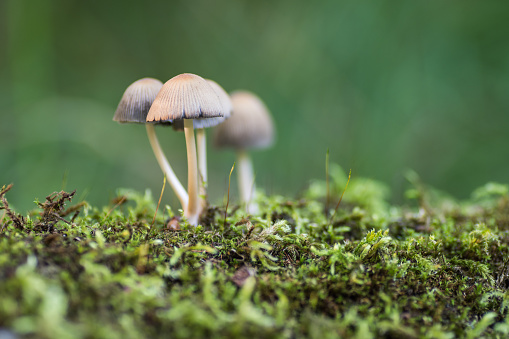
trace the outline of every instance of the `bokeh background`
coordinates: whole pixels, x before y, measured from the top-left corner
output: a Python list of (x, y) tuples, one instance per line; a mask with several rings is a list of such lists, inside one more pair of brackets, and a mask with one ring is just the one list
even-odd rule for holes
[[(190, 72), (215, 80), (228, 91), (245, 88), (258, 94), (272, 111), (278, 132), (277, 142), (272, 149), (253, 153), (258, 186), (270, 193), (297, 195), (313, 178), (324, 178), (325, 153), (329, 148), (331, 160), (358, 175), (383, 181), (392, 188), (392, 200), (399, 201), (405, 181), (403, 174), (408, 167), (418, 172), (424, 182), (462, 198), (487, 181), (509, 182), (509, 1), (398, 1), (216, 0), (149, 1), (1, 0), (0, 9), (0, 184), (15, 183), (7, 198), (20, 212), (34, 206), (32, 201), (59, 189), (78, 189), (78, 197), (97, 205), (109, 202), (118, 187), (149, 188), (158, 196), (163, 180), (142, 126), (114, 124), (112, 116), (123, 92), (130, 83), (147, 75), (165, 81), (179, 73)], [(213, 201), (220, 204), (226, 190), (228, 173), (235, 158), (233, 152), (220, 152), (209, 147), (210, 194)], [(186, 182), (185, 144), (183, 134), (157, 127), (159, 138), (182, 182)], [(177, 208), (178, 202), (168, 187), (163, 201)]]

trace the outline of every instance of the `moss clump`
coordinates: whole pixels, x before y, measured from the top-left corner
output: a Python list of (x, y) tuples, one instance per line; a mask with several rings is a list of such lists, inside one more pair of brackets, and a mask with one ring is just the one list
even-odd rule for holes
[[(259, 197), (261, 217), (248, 217), (237, 207), (224, 219), (224, 208), (210, 207), (202, 226), (191, 228), (166, 206), (151, 225), (156, 208), (151, 195), (123, 190), (112, 204), (101, 209), (83, 203), (66, 208), (74, 194), (62, 192), (51, 195), (27, 216), (17, 215), (8, 205), (5, 186), (0, 193), (4, 213), (0, 220), (0, 332), (47, 338), (231, 337), (290, 338), (313, 337), (358, 337), (452, 338), (501, 337), (509, 336), (509, 293), (509, 195), (506, 185), (489, 184), (477, 190), (469, 202), (455, 202), (420, 185), (415, 185), (408, 193), (419, 203), (414, 207), (391, 207), (386, 200), (386, 189), (377, 182), (357, 179), (345, 194), (345, 201), (332, 224), (328, 224), (329, 211), (324, 211), (325, 188), (322, 182), (314, 182), (300, 200), (289, 200), (281, 196)], [(339, 192), (345, 175), (337, 168), (332, 192)]]

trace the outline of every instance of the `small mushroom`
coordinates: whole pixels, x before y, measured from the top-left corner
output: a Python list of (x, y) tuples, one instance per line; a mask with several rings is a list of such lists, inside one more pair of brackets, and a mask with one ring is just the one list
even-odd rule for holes
[[(205, 208), (207, 204), (207, 199), (206, 201), (208, 176), (207, 169), (207, 152), (205, 128), (213, 127), (218, 125), (231, 116), (232, 106), (230, 98), (227, 92), (218, 84), (214, 81), (206, 78), (206, 80), (216, 93), (220, 100), (223, 108), (223, 112), (224, 116), (215, 118), (199, 119), (194, 120), (194, 127), (196, 130), (196, 135), (197, 151), (199, 175), (199, 185), (200, 205), (201, 209)], [(183, 120), (176, 120), (173, 124), (173, 128), (176, 130), (183, 130)]]
[(178, 179), (163, 152), (158, 141), (153, 124), (146, 123), (146, 118), (149, 110), (157, 94), (163, 86), (162, 82), (156, 79), (150, 78), (143, 78), (132, 83), (125, 91), (114, 115), (113, 120), (122, 123), (141, 123), (145, 124), (149, 140), (154, 153), (161, 169), (166, 176), (170, 185), (177, 196), (183, 209), (186, 209), (188, 198), (188, 194)]
[(198, 192), (198, 173), (196, 153), (196, 145), (194, 137), (194, 119), (203, 119), (214, 118), (223, 116), (223, 108), (218, 96), (206, 80), (196, 75), (188, 73), (184, 73), (176, 76), (166, 82), (157, 95), (148, 113), (146, 122), (171, 121), (183, 120), (187, 151), (188, 169), (188, 192), (189, 196), (187, 207), (184, 211), (184, 215), (187, 217), (190, 224), (196, 226), (198, 222), (199, 211)]
[(214, 142), (217, 147), (229, 147), (235, 149), (237, 153), (238, 183), (241, 202), (245, 204), (247, 213), (257, 213), (257, 205), (251, 201), (252, 194), (255, 190), (252, 162), (247, 152), (248, 149), (259, 149), (266, 148), (272, 145), (275, 133), (272, 119), (268, 110), (264, 103), (255, 95), (247, 91), (234, 91), (230, 96), (233, 108), (231, 116), (228, 120), (217, 126), (214, 132)]

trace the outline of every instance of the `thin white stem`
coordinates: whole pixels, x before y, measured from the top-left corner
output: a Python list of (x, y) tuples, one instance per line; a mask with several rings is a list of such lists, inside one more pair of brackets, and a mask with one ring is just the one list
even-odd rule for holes
[(200, 207), (200, 212), (206, 207), (207, 203), (207, 198), (206, 200), (207, 192), (207, 158), (206, 135), (204, 127), (196, 130), (196, 137), (198, 160), (199, 175), (198, 179), (199, 183)]
[(194, 135), (193, 119), (184, 119), (184, 129), (187, 149), (188, 171), (188, 189), (189, 197), (187, 207), (185, 210), (184, 214), (188, 219), (189, 223), (195, 227), (198, 223), (199, 210), (198, 197), (198, 171), (197, 166), (196, 145)]
[(148, 124), (147, 122), (146, 126), (147, 134), (153, 151), (155, 155), (161, 169), (166, 176), (169, 183), (176, 195), (180, 202), (183, 209), (186, 210), (187, 203), (188, 199), (188, 195), (186, 191), (175, 174), (163, 152), (158, 141), (153, 124)]
[(256, 203), (252, 201), (254, 196), (255, 188), (252, 163), (249, 156), (246, 151), (240, 149), (237, 153), (238, 178), (238, 182), (240, 198), (242, 203), (246, 205), (246, 209), (247, 213), (253, 214), (257, 212), (258, 208)]

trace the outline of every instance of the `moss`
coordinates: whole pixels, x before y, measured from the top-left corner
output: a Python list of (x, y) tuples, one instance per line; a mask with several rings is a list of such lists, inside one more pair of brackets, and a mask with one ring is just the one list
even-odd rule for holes
[[(333, 222), (329, 224), (325, 183), (315, 181), (299, 200), (259, 194), (257, 198), (263, 213), (258, 217), (247, 216), (233, 205), (224, 221), (224, 207), (210, 207), (200, 227), (192, 228), (169, 206), (161, 208), (152, 226), (156, 206), (150, 194), (121, 190), (110, 206), (99, 208), (83, 203), (72, 205), (73, 193), (53, 193), (28, 216), (20, 216), (10, 209), (6, 196), (10, 187), (4, 187), (0, 192), (4, 213), (0, 223), (0, 330), (30, 337), (55, 338), (226, 337), (300, 338), (305, 337), (358, 337), (452, 338), (503, 337), (509, 335), (509, 295), (506, 291), (509, 286), (509, 199), (507, 186), (491, 183), (475, 191), (470, 202), (457, 202), (433, 193), (413, 176), (409, 206), (390, 206), (386, 188), (378, 183), (360, 178), (353, 181)], [(334, 197), (340, 194), (346, 176), (336, 166), (331, 172)]]

